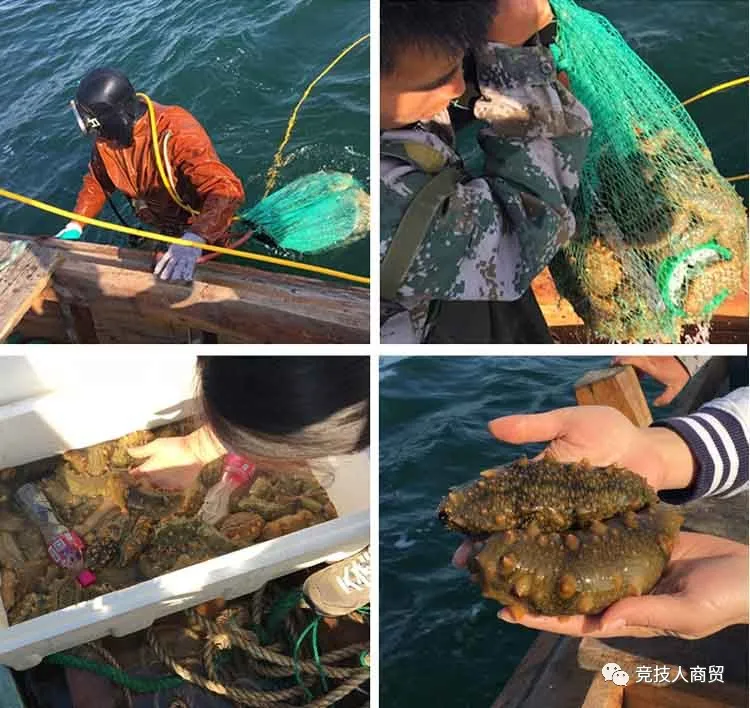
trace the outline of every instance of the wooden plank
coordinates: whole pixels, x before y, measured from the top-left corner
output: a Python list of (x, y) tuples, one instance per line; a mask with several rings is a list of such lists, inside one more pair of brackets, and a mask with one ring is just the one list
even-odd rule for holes
[(64, 343), (68, 341), (68, 337), (58, 303), (44, 298), (41, 303), (41, 308), (37, 311), (29, 310), (16, 328), (15, 333), (20, 336), (22, 343), (37, 340), (55, 343)]
[[(630, 638), (602, 639), (584, 638), (579, 644), (578, 663), (584, 669), (599, 673), (606, 663), (615, 662), (630, 675), (630, 682), (626, 688), (624, 706), (628, 705), (628, 694), (638, 687), (632, 694), (640, 700), (640, 695), (663, 697), (675, 689), (682, 695), (681, 703), (668, 703), (643, 701), (632, 704), (640, 708), (647, 706), (684, 706), (703, 705), (697, 702), (693, 704), (693, 699), (712, 697), (720, 701), (718, 705), (724, 708), (747, 704), (748, 690), (748, 625), (735, 625), (703, 639), (688, 641), (670, 637), (644, 639)], [(639, 667), (650, 667), (652, 676), (656, 666), (665, 667), (669, 670), (670, 683), (655, 684), (637, 681), (637, 671)], [(684, 682), (678, 675), (678, 667), (682, 667), (682, 676), (690, 677), (690, 667), (703, 667), (706, 671), (706, 682)], [(708, 683), (708, 666), (722, 666), (722, 682)], [(641, 685), (655, 688), (660, 693), (654, 694)], [(742, 703), (736, 703), (737, 696), (745, 696)]]
[(601, 405), (614, 407), (628, 417), (636, 426), (645, 427), (651, 424), (653, 420), (648, 404), (640, 384), (637, 374), (632, 366), (620, 366), (610, 368), (590, 371), (575, 384), (575, 392), (577, 403), (581, 405)]
[(189, 328), (211, 332), (244, 342), (333, 343), (363, 343), (369, 341), (369, 290), (280, 273), (271, 273), (254, 268), (213, 262), (198, 267), (198, 279), (191, 285), (166, 283), (154, 277), (152, 253), (86, 243), (54, 242), (50, 247), (68, 256), (56, 271), (55, 279), (79, 305), (89, 307), (98, 332), (102, 318), (114, 323), (114, 317), (124, 317), (123, 327), (131, 332), (147, 320), (166, 323), (183, 331)]
[(717, 316), (733, 318), (748, 318), (750, 303), (748, 286), (747, 269), (743, 276), (742, 285), (739, 291), (733, 296), (723, 302), (716, 312)]
[(60, 254), (26, 241), (20, 242), (0, 241), (0, 264), (5, 264), (0, 271), (0, 341), (4, 341), (35, 302), (49, 283), (53, 272), (60, 259)]
[[(94, 323), (96, 337), (100, 343), (109, 344), (126, 342), (133, 344), (169, 344), (190, 342), (188, 328), (157, 320), (132, 320), (129, 307), (124, 312), (109, 306), (98, 312), (94, 306), (91, 316)], [(60, 304), (53, 300), (44, 300), (42, 310), (39, 314), (29, 311), (18, 326), (16, 332), (22, 335), (24, 340), (39, 340), (55, 343), (67, 343), (71, 340), (66, 329)], [(244, 338), (234, 343), (246, 343), (248, 339)]]
[[(651, 656), (653, 649), (650, 645), (650, 641), (641, 639), (640, 647), (631, 646), (627, 648), (622, 647), (620, 640), (601, 640), (585, 636), (581, 641), (578, 648), (578, 664), (582, 668), (599, 674), (604, 666), (609, 663), (616, 663), (630, 676), (632, 681), (636, 680), (636, 667), (649, 665), (653, 668), (656, 664), (656, 660)], [(671, 675), (675, 675), (677, 671), (677, 663), (668, 662), (662, 654), (658, 662), (659, 667), (667, 667)]]
[(559, 294), (549, 269), (545, 268), (532, 282), (532, 289), (548, 325), (552, 329), (562, 327), (574, 327), (583, 328), (583, 321), (576, 313), (570, 302)]
[(737, 344), (748, 344), (748, 317), (731, 317), (723, 315), (717, 315), (712, 318), (711, 324), (710, 343)]
[(748, 699), (747, 690), (741, 687), (717, 684), (707, 685), (698, 689), (694, 684), (689, 690), (683, 683), (679, 682), (668, 687), (661, 687), (642, 683), (626, 687), (623, 696), (622, 708), (743, 708), (747, 705)]
[(513, 708), (521, 706), (537, 682), (539, 673), (550, 660), (562, 638), (551, 633), (541, 632), (527, 652), (523, 660), (517, 667), (506, 683), (502, 692), (491, 708)]
[(140, 320), (159, 320), (191, 328), (229, 334), (244, 333), (249, 341), (298, 343), (303, 342), (359, 342), (355, 330), (336, 318), (331, 302), (331, 311), (325, 315), (320, 308), (320, 298), (313, 306), (314, 313), (306, 308), (303, 298), (282, 288), (271, 287), (261, 288), (256, 282), (249, 287), (239, 284), (211, 283), (196, 281), (192, 287), (161, 282), (148, 272), (127, 271), (122, 268), (71, 260), (66, 268), (58, 271), (57, 279), (83, 305), (89, 305), (96, 313), (119, 311), (132, 327)]
[(591, 675), (577, 666), (576, 659), (578, 639), (542, 632), (508, 682), (491, 708), (533, 708), (537, 706), (555, 708), (581, 708), (593, 679)]
[[(569, 301), (560, 295), (547, 267), (532, 281), (532, 288), (553, 337), (558, 343), (582, 343), (597, 342), (589, 337), (581, 319), (576, 313)], [(745, 277), (739, 292), (722, 304), (712, 318), (710, 339), (711, 343), (734, 343), (743, 344), (748, 342), (748, 318), (750, 307), (747, 278)]]
[[(709, 336), (710, 344), (748, 344), (748, 318), (743, 318), (715, 316), (711, 322)], [(594, 338), (588, 330), (582, 325), (578, 326), (559, 326), (550, 326), (550, 333), (555, 343), (564, 344), (607, 344), (607, 340)], [(687, 343), (686, 335), (691, 334), (691, 328), (685, 328), (680, 343)], [(692, 328), (692, 337), (695, 333), (695, 328)]]
[(600, 672), (594, 678), (581, 708), (622, 708), (624, 695), (624, 688), (617, 685), (610, 681), (606, 681)]

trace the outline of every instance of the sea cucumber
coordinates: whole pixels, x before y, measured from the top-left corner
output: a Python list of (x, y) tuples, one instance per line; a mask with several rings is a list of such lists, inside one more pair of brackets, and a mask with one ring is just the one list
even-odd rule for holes
[(597, 468), (583, 463), (561, 464), (547, 458), (530, 462), (524, 459), (484, 473), (481, 479), (451, 491), (438, 508), (439, 517), (450, 528), (487, 541), (469, 563), (468, 570), (476, 576), (484, 596), (509, 606), (516, 618), (527, 612), (550, 615), (596, 614), (623, 597), (648, 593), (660, 578), (668, 562), (683, 518), (672, 508), (662, 504), (644, 479), (625, 468)]

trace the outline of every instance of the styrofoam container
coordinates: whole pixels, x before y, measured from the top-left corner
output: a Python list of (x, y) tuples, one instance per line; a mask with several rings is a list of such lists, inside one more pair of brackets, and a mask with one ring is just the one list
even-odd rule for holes
[[(272, 579), (318, 563), (334, 561), (358, 551), (369, 543), (369, 455), (365, 454), (322, 460), (313, 468), (339, 513), (339, 518), (271, 541), (260, 543), (28, 621), (0, 631), (0, 662), (17, 670), (31, 668), (48, 655), (109, 635), (122, 636), (148, 627), (156, 619), (218, 597), (229, 599), (253, 592)], [(115, 438), (135, 430), (156, 427), (185, 417), (193, 411), (195, 357), (178, 354), (127, 353), (81, 354), (56, 357), (57, 366), (50, 366), (51, 356), (0, 357), (0, 469)]]

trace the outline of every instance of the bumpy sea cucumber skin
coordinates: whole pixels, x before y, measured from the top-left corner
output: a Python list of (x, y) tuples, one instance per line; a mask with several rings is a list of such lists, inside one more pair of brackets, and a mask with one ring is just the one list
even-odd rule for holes
[(542, 531), (560, 531), (598, 519), (606, 519), (626, 510), (637, 511), (658, 501), (656, 495), (641, 476), (622, 468), (615, 467), (597, 468), (584, 463), (559, 463), (547, 458), (532, 462), (524, 458), (504, 466), (483, 472), (480, 479), (452, 490), (440, 504), (438, 515), (449, 528), (475, 537), (509, 529), (524, 528), (532, 524)]
[(470, 571), (479, 574), (482, 594), (514, 609), (549, 615), (596, 614), (623, 596), (645, 594), (653, 588), (664, 570), (683, 519), (673, 508), (658, 504), (638, 513), (628, 512), (604, 522), (594, 522), (589, 528), (561, 533), (542, 534), (538, 529), (512, 530), (492, 535), (478, 555), (470, 562)]

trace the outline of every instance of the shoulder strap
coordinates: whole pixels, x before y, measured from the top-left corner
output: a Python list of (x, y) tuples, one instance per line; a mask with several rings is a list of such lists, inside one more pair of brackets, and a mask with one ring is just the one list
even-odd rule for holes
[(407, 208), (401, 220), (380, 268), (380, 278), (381, 298), (393, 300), (411, 265), (432, 222), (445, 199), (451, 195), (463, 175), (463, 171), (453, 167), (446, 167), (429, 180), (415, 196)]

